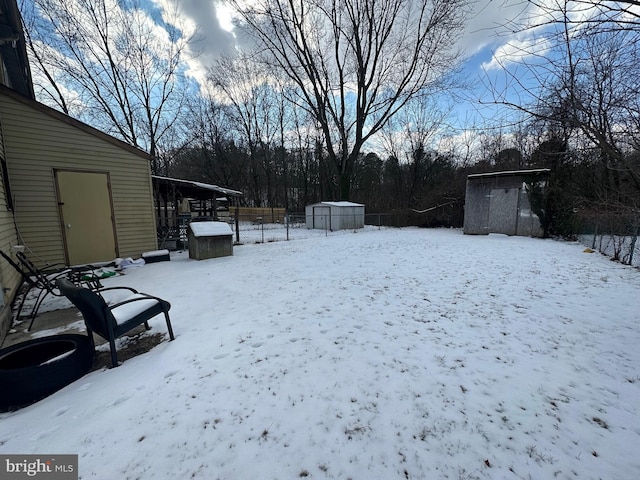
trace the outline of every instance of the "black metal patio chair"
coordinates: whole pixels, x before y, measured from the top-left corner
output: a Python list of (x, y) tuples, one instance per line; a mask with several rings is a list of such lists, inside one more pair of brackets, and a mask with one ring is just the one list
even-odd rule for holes
[(55, 283), (56, 278), (65, 277), (77, 284), (81, 284), (93, 289), (102, 287), (98, 279), (92, 278), (84, 280), (83, 275), (87, 272), (96, 268), (95, 266), (89, 265), (77, 267), (69, 267), (63, 264), (53, 264), (43, 268), (38, 268), (34, 263), (29, 260), (23, 252), (15, 252), (17, 262), (0, 249), (0, 254), (21, 276), (21, 285), (26, 284), (20, 303), (16, 313), (16, 318), (20, 318), (26, 300), (32, 290), (37, 290), (35, 301), (28, 316), (30, 322), (27, 331), (30, 331), (40, 308), (45, 298), (49, 295), (62, 296)]
[[(165, 318), (170, 340), (175, 339), (169, 316), (170, 303), (160, 298), (143, 293), (129, 287), (111, 287), (93, 290), (75, 285), (67, 279), (60, 277), (56, 281), (57, 286), (62, 294), (66, 296), (78, 309), (83, 316), (89, 335), (95, 333), (109, 342), (113, 368), (118, 366), (117, 354), (115, 340), (139, 325), (144, 324), (145, 328), (149, 330), (148, 320), (162, 313)], [(106, 291), (128, 290), (130, 294), (127, 298), (112, 305), (107, 304), (102, 294)]]

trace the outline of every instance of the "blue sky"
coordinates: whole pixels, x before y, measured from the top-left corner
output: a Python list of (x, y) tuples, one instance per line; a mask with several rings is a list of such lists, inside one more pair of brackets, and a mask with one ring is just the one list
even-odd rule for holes
[[(508, 63), (509, 49), (505, 47), (511, 42), (526, 42), (528, 33), (515, 34), (507, 32), (505, 25), (523, 13), (530, 14), (527, 10), (531, 4), (525, 0), (472, 0), (465, 33), (454, 39), (466, 60), (463, 65), (463, 78), (474, 87), (464, 93), (464, 97), (456, 97), (454, 102), (451, 97), (443, 96), (443, 103), (454, 106), (448, 121), (452, 136), (471, 127), (482, 128), (488, 122), (501, 116), (495, 106), (481, 106), (475, 101), (479, 98), (488, 99), (482, 87), (489, 79), (500, 80), (502, 72), (500, 68), (495, 68), (494, 54), (498, 53), (502, 56), (502, 60)], [(237, 40), (231, 28), (232, 10), (221, 0), (138, 0), (157, 26), (166, 28), (167, 24), (172, 24), (187, 34), (197, 32), (192, 51), (193, 55), (188, 61), (187, 73), (202, 83), (206, 75), (207, 68), (213, 65), (223, 54), (232, 52), (237, 46)], [(178, 4), (178, 14), (167, 14), (172, 10), (171, 6)]]
[[(499, 35), (499, 31), (504, 29), (503, 25), (523, 11), (523, 0), (476, 0), (471, 6), (471, 12), (465, 35), (461, 36), (458, 40), (460, 48), (470, 57), (469, 67), (470, 71), (479, 72), (479, 67), (482, 62), (487, 62), (491, 59), (492, 51), (510, 40), (513, 36)], [(235, 40), (233, 34), (229, 32), (229, 24), (232, 13), (231, 9), (220, 0), (203, 1), (199, 0), (179, 0), (182, 14), (198, 27), (198, 32), (202, 40), (198, 45), (202, 50), (197, 62), (204, 63), (233, 48)], [(162, 5), (174, 0), (144, 0), (149, 4)]]
[[(484, 106), (480, 107), (472, 100), (484, 95), (481, 86), (488, 76), (499, 81), (501, 74), (500, 70), (492, 68), (492, 60), (495, 52), (504, 54), (506, 44), (516, 40), (526, 41), (525, 34), (516, 35), (505, 32), (505, 25), (516, 17), (527, 14), (530, 4), (522, 0), (478, 0), (472, 3), (465, 34), (458, 39), (458, 45), (467, 58), (463, 68), (463, 77), (476, 88), (466, 93), (469, 98), (468, 102), (457, 101), (450, 122), (461, 128), (473, 118), (476, 124), (482, 121), (482, 116), (493, 116), (492, 110)], [(219, 0), (204, 2), (200, 0), (181, 0), (182, 9), (185, 15), (197, 25), (202, 41), (197, 44), (201, 51), (194, 65), (202, 66), (211, 65), (220, 54), (233, 48), (235, 40), (233, 35), (229, 30), (230, 19), (232, 12), (229, 7)], [(168, 0), (154, 0), (159, 3)]]
[[(472, 100), (482, 95), (480, 87), (487, 74), (498, 79), (501, 72), (489, 68), (494, 52), (501, 51), (505, 44), (515, 39), (515, 35), (505, 34), (504, 25), (525, 11), (528, 4), (520, 0), (478, 0), (471, 5), (471, 11), (465, 34), (459, 37), (458, 45), (468, 59), (464, 64), (463, 75), (476, 89), (466, 93), (470, 101), (457, 101), (449, 121), (459, 128), (464, 128), (466, 123), (483, 123), (482, 116), (494, 116), (491, 109), (483, 107), (478, 111), (478, 105)], [(197, 44), (201, 52), (192, 65), (192, 72), (203, 72), (207, 65), (211, 65), (220, 54), (233, 49), (235, 40), (233, 35), (229, 30), (230, 19), (232, 12), (229, 7), (219, 0), (204, 2), (200, 0), (181, 0), (182, 10), (185, 16), (197, 25), (202, 40)], [(161, 3), (170, 0), (154, 0)]]

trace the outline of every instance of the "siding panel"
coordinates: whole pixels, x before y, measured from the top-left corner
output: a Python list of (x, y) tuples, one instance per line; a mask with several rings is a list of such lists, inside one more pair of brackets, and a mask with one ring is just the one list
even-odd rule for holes
[(0, 112), (4, 133), (9, 172), (14, 193), (16, 222), (24, 242), (35, 254), (34, 259), (52, 263), (65, 262), (63, 235), (57, 199), (54, 170), (110, 172), (118, 252), (120, 256), (139, 256), (142, 252), (157, 249), (149, 160), (143, 157), (42, 111), (23, 101), (4, 95), (0, 95)]
[[(12, 255), (11, 246), (18, 244), (12, 211), (8, 210), (7, 201), (4, 185), (4, 177), (0, 172), (0, 249), (8, 255)], [(5, 261), (3, 259), (0, 263), (0, 286), (3, 290), (2, 292), (4, 307), (0, 304), (0, 311), (5, 315), (5, 310), (15, 296), (19, 287), (21, 282), (21, 278), (18, 272)], [(5, 158), (2, 129), (0, 123), (0, 157)], [(0, 325), (0, 339), (3, 335), (4, 325)], [(0, 324), (4, 322), (0, 319)]]

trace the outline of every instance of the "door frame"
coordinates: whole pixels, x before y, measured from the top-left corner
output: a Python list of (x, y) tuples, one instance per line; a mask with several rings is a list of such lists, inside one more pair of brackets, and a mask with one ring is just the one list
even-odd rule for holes
[[(312, 216), (313, 220), (313, 229), (319, 228), (318, 227), (315, 220), (319, 217), (323, 218), (323, 224), (321, 229), (326, 230), (332, 231), (331, 228), (331, 214), (332, 214), (330, 206), (322, 205), (317, 206), (313, 206)], [(317, 209), (319, 211), (319, 215), (316, 214)]]
[(509, 235), (517, 235), (520, 189), (515, 187), (495, 187), (491, 189), (489, 205), (488, 228), (488, 233), (497, 233)]
[(114, 205), (113, 200), (111, 179), (109, 171), (84, 169), (62, 168), (54, 168), (53, 170), (55, 191), (59, 222), (59, 225), (61, 229), (64, 252), (65, 260), (66, 265), (70, 265), (70, 258), (68, 248), (66, 231), (64, 217), (62, 208), (63, 204), (58, 182), (58, 172), (70, 173), (99, 174), (106, 175), (107, 181), (107, 189), (109, 201), (109, 205), (111, 214), (111, 221), (116, 258), (120, 256), (119, 251), (119, 246), (116, 227)]

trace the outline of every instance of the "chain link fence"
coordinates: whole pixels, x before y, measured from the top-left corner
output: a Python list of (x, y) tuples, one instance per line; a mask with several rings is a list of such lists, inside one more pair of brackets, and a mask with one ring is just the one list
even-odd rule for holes
[[(260, 243), (292, 240), (290, 239), (312, 238), (322, 236), (327, 236), (337, 233), (327, 228), (307, 228), (306, 213), (290, 213), (284, 215), (281, 221), (271, 222), (269, 218), (265, 218), (261, 216), (245, 215), (238, 215), (237, 226), (235, 219), (231, 218), (229, 222), (234, 233), (235, 244), (254, 243)], [(379, 214), (366, 214), (365, 219), (365, 225), (381, 227), (386, 226), (406, 226), (393, 215)]]
[[(594, 215), (580, 217), (580, 228), (581, 234), (577, 235), (579, 241), (586, 246), (624, 264), (640, 268), (640, 242), (637, 238), (640, 234), (640, 214), (636, 215)], [(306, 213), (286, 213), (275, 216), (269, 215), (230, 215), (222, 216), (217, 220), (228, 222), (232, 231), (235, 244), (263, 243), (329, 236), (338, 233), (329, 229), (307, 228)], [(184, 217), (176, 227), (164, 227), (158, 231), (158, 240), (159, 248), (166, 248), (170, 250), (179, 250), (187, 248), (188, 222), (193, 221), (212, 220), (208, 218), (188, 218)], [(412, 215), (393, 213), (365, 213), (365, 227), (405, 227), (419, 224)]]
[[(283, 208), (237, 207), (233, 206), (218, 211), (215, 220), (228, 223), (232, 229), (234, 244), (260, 243), (290, 240), (294, 238), (309, 238), (337, 233), (330, 225), (350, 225), (351, 221), (342, 222), (339, 213), (331, 212), (330, 216), (334, 221), (320, 222), (321, 229), (316, 223), (314, 228), (307, 228), (306, 212), (288, 212)], [(462, 208), (454, 208), (453, 201), (422, 211), (417, 211), (410, 209), (402, 209), (386, 213), (365, 213), (364, 225), (368, 227), (405, 227), (412, 226), (435, 227), (448, 227), (462, 224)], [(204, 217), (196, 216), (192, 213), (177, 213), (170, 209), (168, 213), (157, 219), (158, 227), (158, 245), (160, 249), (180, 250), (188, 247), (188, 223), (199, 221), (213, 221), (214, 217)], [(353, 211), (344, 215), (345, 217), (353, 216)], [(358, 220), (358, 226), (363, 224)]]
[(580, 224), (578, 239), (584, 245), (609, 257), (613, 260), (636, 267), (640, 267), (640, 243), (638, 239), (640, 232), (640, 212), (626, 212), (615, 214), (606, 213), (583, 215), (579, 218)]
[[(270, 214), (264, 215), (248, 214), (222, 215), (216, 220), (228, 223), (232, 231), (235, 244), (264, 243), (297, 239), (312, 238), (333, 235), (339, 233), (330, 229), (307, 228), (306, 213), (285, 213), (274, 216)], [(212, 221), (212, 218), (186, 216), (181, 218), (177, 226), (158, 228), (158, 244), (160, 249), (179, 250), (188, 248), (188, 226), (191, 221)], [(365, 225), (371, 227), (402, 227), (412, 225), (407, 217), (396, 214), (365, 214)]]

